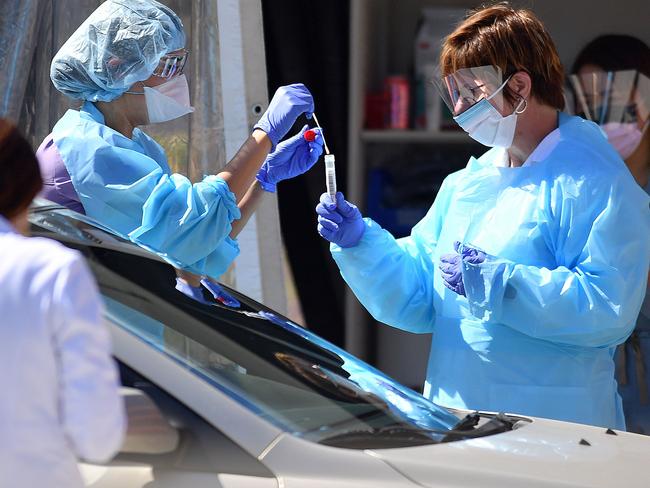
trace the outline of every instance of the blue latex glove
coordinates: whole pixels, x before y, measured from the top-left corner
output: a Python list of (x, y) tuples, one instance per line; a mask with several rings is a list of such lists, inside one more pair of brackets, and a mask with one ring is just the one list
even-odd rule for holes
[(280, 181), (294, 177), (304, 173), (310, 169), (316, 162), (323, 152), (323, 138), (319, 129), (313, 129), (316, 134), (314, 141), (308, 142), (304, 137), (304, 133), (309, 128), (306, 124), (299, 133), (279, 144), (274, 152), (268, 155), (265, 161), (262, 165), (256, 176), (265, 191), (276, 192), (276, 184)]
[(332, 202), (328, 193), (323, 193), (320, 198), (320, 202), (316, 208), (316, 212), (318, 215), (318, 233), (327, 240), (338, 245), (342, 248), (347, 248), (356, 246), (362, 237), (365, 230), (365, 225), (361, 214), (357, 207), (346, 200), (341, 192), (337, 192), (336, 197), (336, 203)]
[(462, 275), (462, 261), (472, 264), (479, 264), (485, 261), (485, 253), (477, 249), (462, 245), (458, 240), (453, 244), (456, 252), (441, 255), (439, 267), (443, 278), (443, 284), (448, 288), (460, 295), (466, 296)]
[(201, 284), (211, 293), (216, 300), (226, 306), (235, 308), (239, 308), (241, 305), (239, 301), (231, 295), (218, 284), (209, 279), (205, 278), (201, 280)]
[(190, 298), (196, 301), (206, 305), (212, 305), (209, 301), (204, 298), (202, 287), (194, 287), (184, 280), (180, 278), (176, 278), (176, 284), (175, 289), (184, 294)]
[(281, 141), (294, 124), (299, 116), (304, 113), (309, 119), (314, 111), (314, 102), (311, 94), (305, 85), (301, 84), (291, 84), (293, 85), (283, 86), (277, 89), (267, 109), (254, 128), (263, 130), (268, 136), (272, 143), (272, 151), (275, 150), (276, 145)]

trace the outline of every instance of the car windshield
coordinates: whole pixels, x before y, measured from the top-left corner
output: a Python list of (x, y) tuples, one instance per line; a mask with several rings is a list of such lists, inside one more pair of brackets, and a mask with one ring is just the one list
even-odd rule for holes
[(280, 428), (313, 441), (322, 441), (343, 435), (361, 432), (377, 432), (386, 429), (424, 430), (442, 435), (458, 422), (457, 416), (433, 403), (344, 351), (269, 309), (228, 288), (239, 303), (234, 307), (201, 304), (175, 290), (175, 270), (166, 263), (124, 250), (138, 249), (129, 243), (116, 240), (111, 247), (103, 244), (113, 237), (85, 220), (55, 209), (45, 209), (32, 213), (32, 233), (55, 238), (84, 253), (97, 280), (106, 305), (106, 316), (110, 322), (128, 331)]

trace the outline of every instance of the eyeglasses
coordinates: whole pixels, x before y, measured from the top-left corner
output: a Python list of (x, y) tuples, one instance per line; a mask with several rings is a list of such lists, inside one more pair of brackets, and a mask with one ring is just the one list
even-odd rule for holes
[[(481, 66), (469, 68), (462, 68), (447, 76), (442, 76), (438, 69), (432, 80), (452, 115), (458, 115), (485, 98), (490, 98), (502, 85), (504, 78), (499, 68), (494, 66)], [(503, 97), (491, 100), (491, 103), (499, 108), (503, 103)]]
[(189, 51), (183, 48), (179, 54), (169, 54), (162, 56), (156, 69), (154, 70), (153, 75), (168, 79), (178, 75), (182, 74), (189, 55)]

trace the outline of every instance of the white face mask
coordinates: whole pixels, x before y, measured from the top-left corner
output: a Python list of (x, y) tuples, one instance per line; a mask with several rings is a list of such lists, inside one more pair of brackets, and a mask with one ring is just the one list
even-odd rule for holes
[(194, 109), (190, 104), (189, 88), (186, 77), (182, 74), (171, 79), (163, 84), (153, 87), (144, 86), (144, 93), (149, 119), (149, 123), (160, 123), (178, 118), (194, 111)]
[(611, 122), (605, 124), (601, 127), (606, 134), (610, 143), (624, 160), (631, 156), (640, 143), (648, 124), (646, 124), (643, 130), (639, 129), (636, 123), (621, 123)]
[(489, 101), (501, 91), (510, 79), (509, 77), (493, 94), (488, 97), (481, 100), (461, 114), (453, 118), (473, 139), (482, 144), (489, 147), (496, 147), (509, 148), (512, 144), (514, 137), (517, 120), (517, 115), (525, 110), (519, 111), (520, 107), (526, 101), (522, 99), (511, 115), (503, 117), (499, 112)]

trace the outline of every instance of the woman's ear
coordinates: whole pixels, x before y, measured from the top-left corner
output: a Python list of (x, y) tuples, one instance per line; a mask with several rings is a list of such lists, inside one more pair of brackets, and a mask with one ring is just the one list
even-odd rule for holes
[(530, 96), (532, 89), (532, 81), (529, 74), (524, 71), (519, 71), (512, 75), (512, 76), (508, 83), (508, 87), (511, 93), (516, 97), (520, 97), (527, 100)]

